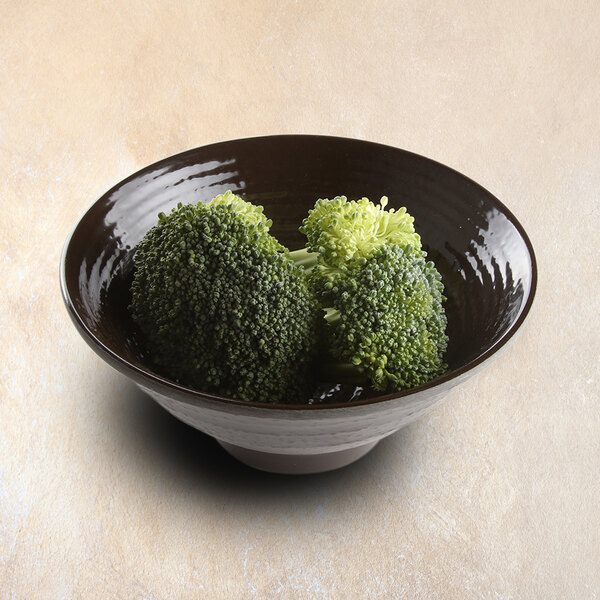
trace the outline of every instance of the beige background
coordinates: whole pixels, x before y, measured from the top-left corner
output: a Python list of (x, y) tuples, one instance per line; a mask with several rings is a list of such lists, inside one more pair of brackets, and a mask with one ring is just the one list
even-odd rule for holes
[[(597, 1), (565, 2), (230, 2), (13, 2), (0, 0), (0, 281), (0, 598), (315, 598), (574, 598), (600, 598), (600, 463), (598, 245), (600, 170), (600, 7)], [(85, 344), (70, 323), (57, 287), (59, 256), (66, 235), (87, 206), (110, 186), (144, 165), (187, 148), (230, 138), (285, 132), (334, 134), (383, 142), (421, 153), (458, 169), (487, 187), (513, 210), (531, 236), (540, 263), (539, 290), (534, 309), (519, 338), (493, 365), (455, 392), (428, 417), (386, 440), (361, 462), (337, 473), (289, 479), (251, 471), (230, 460), (211, 440), (178, 423), (104, 363)]]

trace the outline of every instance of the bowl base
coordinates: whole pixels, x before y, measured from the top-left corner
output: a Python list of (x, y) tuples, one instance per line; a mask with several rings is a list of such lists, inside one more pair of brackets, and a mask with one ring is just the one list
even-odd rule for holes
[(254, 450), (217, 440), (226, 451), (241, 462), (256, 469), (269, 472), (283, 474), (310, 474), (328, 471), (340, 468), (350, 464), (363, 457), (377, 444), (378, 440), (359, 446), (343, 450), (318, 454), (290, 454), (272, 453)]

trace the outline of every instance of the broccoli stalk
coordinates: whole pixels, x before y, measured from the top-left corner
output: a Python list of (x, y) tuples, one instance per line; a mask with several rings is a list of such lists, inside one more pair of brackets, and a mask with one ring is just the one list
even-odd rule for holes
[(310, 252), (307, 248), (303, 248), (298, 250), (292, 251), (289, 252), (289, 255), (296, 265), (302, 267), (306, 272), (310, 272), (314, 266), (316, 266), (318, 257), (318, 253), (314, 252)]

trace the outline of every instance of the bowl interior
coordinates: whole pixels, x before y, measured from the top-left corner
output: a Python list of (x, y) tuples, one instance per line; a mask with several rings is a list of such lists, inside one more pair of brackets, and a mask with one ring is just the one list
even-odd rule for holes
[[(79, 221), (65, 247), (62, 268), (63, 293), (72, 317), (88, 343), (114, 366), (138, 380), (164, 382), (164, 378), (150, 371), (139, 333), (127, 311), (135, 245), (156, 222), (159, 211), (167, 212), (179, 202), (207, 201), (229, 189), (254, 203), (262, 204), (274, 224), (271, 232), (292, 250), (304, 246), (304, 240), (297, 228), (318, 197), (345, 195), (353, 199), (365, 196), (375, 201), (385, 194), (391, 207), (405, 206), (412, 215), (427, 251), (441, 273), (446, 288), (449, 344), (446, 359), (451, 370), (443, 379), (460, 374), (489, 357), (516, 331), (530, 307), (535, 289), (535, 260), (530, 242), (519, 223), (495, 197), (470, 179), (436, 162), (402, 150), (363, 141), (317, 136), (273, 136), (225, 142), (195, 149), (158, 162), (129, 177), (102, 196)], [(329, 386), (326, 396), (334, 402), (377, 395), (368, 390)]]

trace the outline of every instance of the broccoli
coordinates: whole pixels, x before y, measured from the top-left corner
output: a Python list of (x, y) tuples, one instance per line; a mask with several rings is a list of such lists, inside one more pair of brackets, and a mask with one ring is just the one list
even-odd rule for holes
[(317, 349), (329, 356), (325, 379), (364, 383), (369, 380), (378, 391), (401, 390), (421, 385), (445, 371), (442, 359), (447, 343), (442, 280), (433, 263), (427, 261), (411, 217), (404, 209), (387, 211), (385, 196), (377, 206), (365, 198), (350, 202), (344, 196), (319, 200), (299, 228), (307, 237), (307, 248), (291, 253), (268, 232), (272, 224), (261, 209), (227, 191), (207, 204), (179, 204), (168, 216), (161, 212), (158, 224), (150, 230), (136, 248), (130, 310), (145, 337), (154, 365), (168, 376), (191, 387), (243, 400), (269, 402), (307, 402), (313, 387)]
[(304, 220), (299, 230), (307, 236), (307, 249), (313, 253), (311, 262), (311, 255), (297, 251), (293, 255), (296, 260), (301, 260), (306, 268), (317, 262), (333, 268), (338, 268), (358, 257), (368, 258), (375, 250), (385, 245), (395, 245), (421, 247), (420, 237), (414, 230), (414, 218), (407, 213), (405, 208), (385, 210), (389, 199), (385, 196), (381, 198), (379, 205), (375, 205), (366, 198), (349, 202), (345, 196), (339, 196), (332, 199), (319, 199)]
[(136, 248), (134, 277), (131, 289), (130, 312), (146, 339), (150, 355), (157, 368), (180, 383), (205, 391), (249, 401), (280, 402), (302, 402), (310, 396), (312, 365), (322, 314), (302, 268), (295, 265), (288, 252), (268, 231), (272, 223), (263, 213), (262, 209), (228, 192), (215, 198), (209, 204), (179, 205), (168, 215), (160, 213), (158, 224), (150, 230)]
[(387, 198), (383, 196), (378, 207), (365, 198), (349, 202), (345, 196), (332, 199), (319, 199), (299, 229), (307, 236), (307, 248), (290, 253), (292, 258), (309, 273), (309, 281), (325, 311), (328, 350), (333, 362), (324, 368), (329, 377), (357, 383), (367, 379), (379, 391), (399, 391), (425, 383), (443, 373), (447, 368), (442, 359), (448, 340), (445, 331), (447, 322), (443, 306), (443, 286), (440, 275), (421, 247), (421, 241), (413, 226), (413, 218), (403, 209), (386, 211)]

